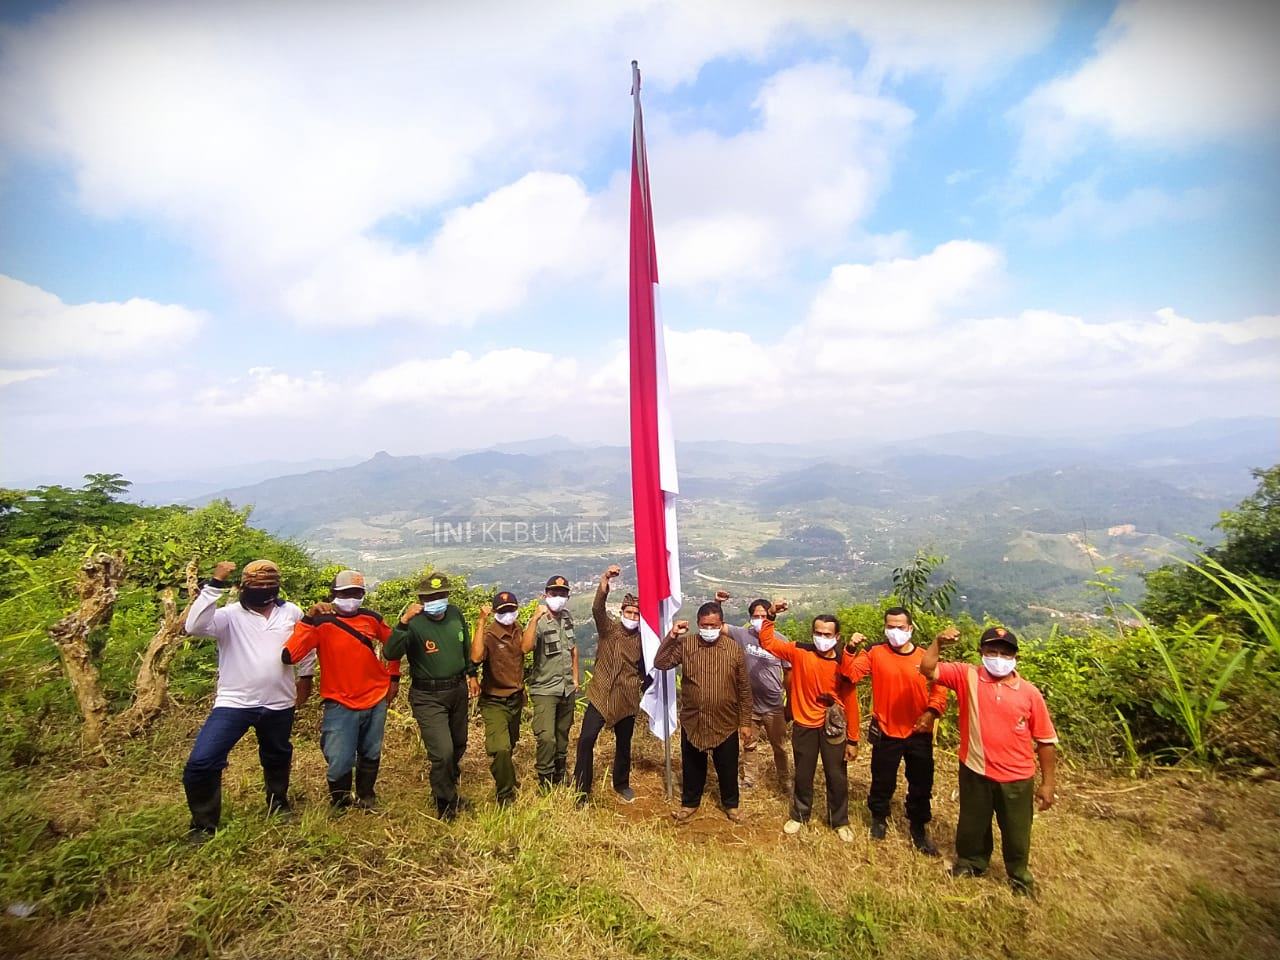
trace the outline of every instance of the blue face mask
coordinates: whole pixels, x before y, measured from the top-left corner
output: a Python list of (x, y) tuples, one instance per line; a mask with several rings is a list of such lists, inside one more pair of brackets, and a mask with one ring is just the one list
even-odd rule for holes
[(436, 616), (442, 614), (446, 611), (448, 604), (447, 598), (442, 598), (429, 601), (423, 603), (423, 610), (427, 615)]

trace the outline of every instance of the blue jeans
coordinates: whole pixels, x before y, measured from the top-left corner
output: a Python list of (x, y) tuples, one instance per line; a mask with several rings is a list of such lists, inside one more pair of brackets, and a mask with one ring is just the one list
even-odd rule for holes
[(291, 707), (286, 709), (214, 707), (200, 731), (183, 773), (184, 784), (190, 784), (220, 775), (227, 766), (229, 752), (252, 727), (255, 731), (258, 742), (259, 759), (265, 772), (282, 768), (287, 771), (291, 763), (292, 749), (290, 738), (295, 710)]
[(332, 782), (351, 773), (356, 764), (357, 755), (364, 760), (379, 761), (382, 746), (387, 708), (386, 700), (381, 700), (373, 707), (363, 710), (354, 710), (332, 700), (325, 700), (321, 732), (321, 750), (328, 764), (327, 778)]

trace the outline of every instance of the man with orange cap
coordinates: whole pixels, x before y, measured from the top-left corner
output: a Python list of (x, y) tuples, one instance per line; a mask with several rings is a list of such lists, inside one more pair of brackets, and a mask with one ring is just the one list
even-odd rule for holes
[[(280, 570), (269, 560), (256, 560), (246, 565), (240, 577), (238, 602), (218, 607), (237, 564), (224, 561), (216, 565), (213, 578), (205, 583), (188, 610), (184, 628), (189, 635), (213, 637), (217, 643), (218, 665), (217, 691), (213, 709), (198, 735), (182, 776), (191, 816), (190, 833), (195, 840), (211, 835), (220, 823), (222, 774), (230, 751), (252, 727), (256, 733), (269, 814), (289, 810), (287, 797), (292, 755), (291, 734), (297, 693), (294, 667), (281, 662), (281, 649), (303, 614), (296, 605), (280, 599)], [(299, 673), (313, 673), (314, 656), (310, 656), (298, 666)]]

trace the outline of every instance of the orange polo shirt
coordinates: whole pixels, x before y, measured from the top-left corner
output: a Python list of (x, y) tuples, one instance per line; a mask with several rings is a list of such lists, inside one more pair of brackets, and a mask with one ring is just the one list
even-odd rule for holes
[(794, 722), (802, 727), (815, 728), (824, 726), (827, 706), (822, 702), (824, 697), (837, 697), (843, 702), (847, 721), (847, 740), (855, 743), (859, 741), (860, 715), (856, 692), (850, 672), (853, 658), (847, 656), (838, 645), (836, 657), (826, 658), (807, 645), (798, 645), (777, 637), (774, 623), (766, 619), (759, 632), (760, 647), (791, 666), (790, 699)]
[[(399, 662), (384, 663), (377, 651), (390, 635), (391, 629), (376, 612), (363, 608), (351, 616), (327, 615), (316, 617), (306, 616), (297, 624), (285, 647), (296, 664), (313, 649), (317, 651), (320, 673), (320, 696), (354, 710), (368, 710), (387, 694), (391, 679), (399, 679)], [(342, 628), (339, 622), (356, 631), (373, 643), (373, 649)]]
[(948, 694), (946, 688), (930, 682), (918, 670), (925, 651), (914, 644), (909, 652), (902, 653), (885, 643), (876, 645), (855, 655), (852, 659), (850, 678), (856, 683), (870, 674), (871, 680), (873, 714), (881, 731), (888, 737), (902, 739), (912, 735), (915, 722), (927, 708), (933, 708), (939, 717), (945, 712)]
[(992, 677), (983, 667), (957, 662), (939, 662), (937, 683), (956, 692), (959, 709), (959, 760), (974, 772), (997, 782), (1014, 782), (1032, 778), (1035, 774), (1035, 745), (1039, 743), (1056, 743), (1058, 738), (1042, 695), (1034, 685), (1014, 673), (1003, 679)]

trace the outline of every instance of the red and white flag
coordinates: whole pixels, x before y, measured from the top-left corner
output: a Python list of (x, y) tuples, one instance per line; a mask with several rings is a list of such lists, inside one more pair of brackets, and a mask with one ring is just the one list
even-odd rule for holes
[(637, 575), (644, 663), (654, 680), (642, 702), (653, 733), (661, 739), (676, 730), (674, 670), (654, 674), (653, 663), (659, 645), (681, 604), (681, 593), (675, 504), (678, 488), (662, 323), (658, 303), (658, 276), (641, 105), (639, 68), (633, 61), (634, 116), (630, 208), (630, 417), (632, 481)]

